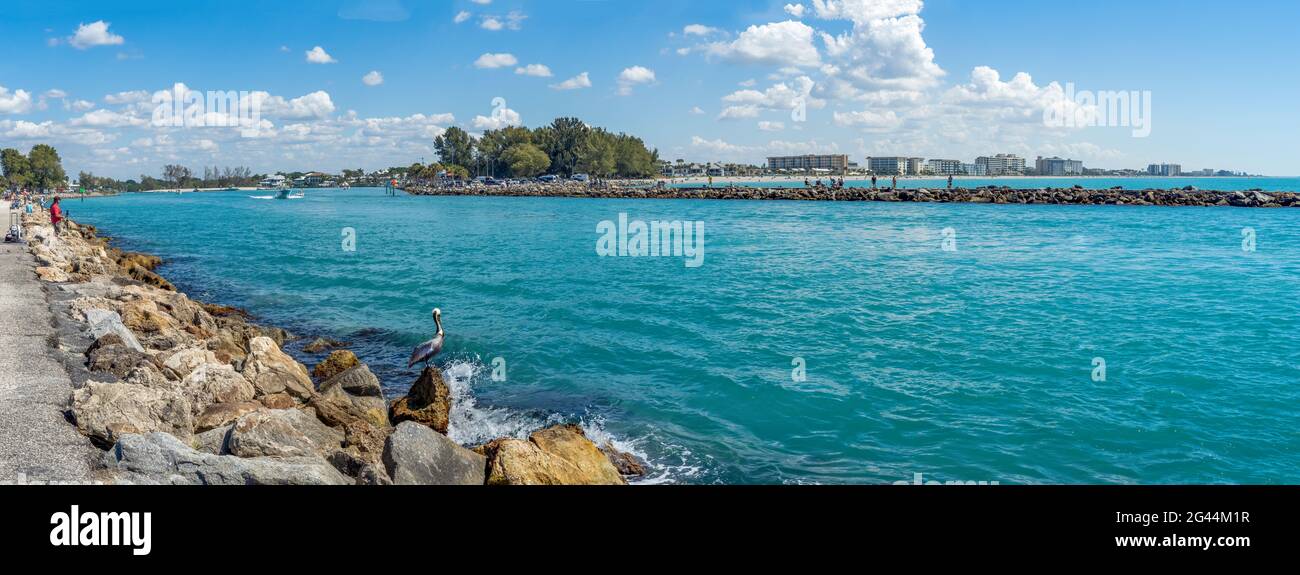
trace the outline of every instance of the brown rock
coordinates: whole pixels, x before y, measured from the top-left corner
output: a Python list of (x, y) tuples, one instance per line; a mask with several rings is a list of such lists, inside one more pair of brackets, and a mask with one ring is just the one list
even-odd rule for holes
[(646, 469), (643, 463), (634, 455), (620, 451), (610, 442), (606, 442), (600, 449), (619, 472), (622, 476), (644, 476), (646, 473)]
[(327, 338), (317, 338), (303, 348), (306, 353), (319, 353), (329, 349), (334, 349), (348, 347), (350, 344)]
[(413, 421), (427, 426), (445, 435), (448, 429), (451, 406), (451, 398), (450, 389), (443, 379), (441, 372), (433, 366), (425, 369), (420, 377), (410, 390), (407, 396), (394, 402), (390, 410), (389, 417), (392, 424), (396, 425), (406, 421)]
[(576, 426), (564, 425), (537, 431), (526, 441), (510, 438), (496, 440), (476, 450), (488, 457), (487, 485), (623, 485), (627, 482), (603, 452), (584, 435), (581, 429)]
[(268, 337), (256, 337), (249, 341), (250, 352), (244, 362), (243, 373), (253, 384), (257, 391), (258, 396), (286, 392), (298, 399), (306, 400), (315, 395), (315, 389), (305, 368), (286, 354)]
[(361, 364), (353, 352), (346, 350), (338, 350), (333, 352), (324, 360), (315, 366), (312, 373), (313, 377), (320, 381), (324, 381)]
[(261, 403), (269, 409), (289, 409), (297, 407), (298, 403), (292, 396), (284, 392), (266, 395), (261, 398)]
[(194, 427), (196, 432), (200, 433), (230, 424), (244, 415), (263, 408), (261, 403), (251, 401), (236, 403), (219, 403), (208, 406), (198, 417), (195, 421)]

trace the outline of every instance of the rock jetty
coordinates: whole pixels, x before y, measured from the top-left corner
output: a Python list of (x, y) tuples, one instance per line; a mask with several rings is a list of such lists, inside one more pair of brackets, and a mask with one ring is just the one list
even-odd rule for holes
[(596, 186), (574, 182), (517, 184), (508, 186), (423, 186), (407, 188), (407, 192), (414, 195), (453, 196), (575, 197), (629, 199), (785, 200), (790, 201), (915, 202), (948, 203), (1097, 205), (1176, 206), (1213, 206), (1267, 208), (1300, 207), (1300, 194), (1288, 192), (1198, 190), (1193, 188), (1129, 190), (1125, 189), (1045, 188), (1030, 189), (1003, 187), (899, 189), (804, 187), (659, 187), (643, 185), (611, 184)]
[[(56, 238), (45, 214), (24, 215), (29, 248), (37, 264), (35, 274), (43, 280), (58, 327), (57, 348), (74, 383), (67, 405), (68, 420), (102, 452), (97, 473), (116, 482), (144, 484), (339, 484), (362, 485), (415, 484), (626, 484), (624, 474), (645, 473), (632, 456), (598, 447), (576, 426), (559, 426), (537, 431), (529, 439), (503, 438), (478, 447), (464, 447), (446, 437), (452, 400), (439, 369), (425, 370), (405, 397), (389, 405), (379, 380), (352, 351), (336, 350), (311, 371), (282, 350), (289, 333), (253, 323), (242, 310), (193, 301), (155, 271), (163, 262), (152, 255), (123, 252), (113, 247), (90, 226), (69, 222), (63, 235)], [(347, 345), (322, 338), (315, 347), (323, 350)]]

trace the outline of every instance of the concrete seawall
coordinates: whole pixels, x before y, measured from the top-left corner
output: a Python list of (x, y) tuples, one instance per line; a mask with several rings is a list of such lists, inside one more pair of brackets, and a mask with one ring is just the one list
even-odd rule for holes
[(64, 414), (73, 383), (53, 345), (57, 338), (54, 319), (45, 290), (34, 272), (34, 262), (25, 245), (20, 243), (0, 243), (0, 482), (88, 482), (92, 480), (91, 459), (97, 452), (88, 440), (66, 421)]

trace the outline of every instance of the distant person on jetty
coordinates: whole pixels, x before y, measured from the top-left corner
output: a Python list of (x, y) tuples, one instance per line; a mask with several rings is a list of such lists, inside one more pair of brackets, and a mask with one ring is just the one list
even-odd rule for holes
[(871, 186), (873, 190), (877, 190), (877, 178), (874, 174), (871, 178)]
[(950, 191), (951, 190), (953, 186), (953, 176), (949, 174), (947, 181), (947, 187)]
[(891, 190), (897, 190), (897, 177), (896, 175), (892, 177), (891, 182)]
[(53, 227), (55, 236), (57, 237), (61, 235), (62, 228), (62, 224), (64, 220), (62, 209), (60, 205), (60, 198), (55, 196), (49, 209), (51, 222)]

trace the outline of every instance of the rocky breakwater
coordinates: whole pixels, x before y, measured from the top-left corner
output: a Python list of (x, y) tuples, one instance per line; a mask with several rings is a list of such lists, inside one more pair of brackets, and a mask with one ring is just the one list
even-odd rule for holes
[(413, 195), (550, 197), (580, 197), (626, 199), (676, 199), (909, 202), (1016, 204), (1179, 206), (1212, 206), (1269, 208), (1300, 207), (1300, 193), (1286, 192), (1197, 190), (1192, 188), (1127, 190), (1123, 189), (1090, 190), (1081, 187), (1028, 189), (1005, 187), (898, 189), (803, 187), (698, 187), (686, 188), (634, 186), (615, 184), (600, 186), (566, 182), (549, 184), (535, 183), (507, 186), (417, 187), (406, 190)]
[(63, 235), (56, 238), (44, 214), (23, 216), (29, 244), (59, 323), (58, 348), (75, 385), (67, 406), (69, 420), (103, 452), (101, 466), (117, 482), (151, 484), (625, 484), (621, 471), (644, 473), (628, 455), (597, 447), (576, 427), (556, 427), (536, 432), (527, 440), (508, 438), (470, 449), (446, 438), (452, 397), (438, 368), (427, 369), (412, 387), (410, 395), (389, 406), (378, 378), (350, 351), (337, 349), (311, 371), (281, 349), (289, 335), (284, 330), (256, 325), (240, 310), (193, 301), (154, 271), (162, 262), (156, 257), (113, 249), (92, 227), (69, 222)]

